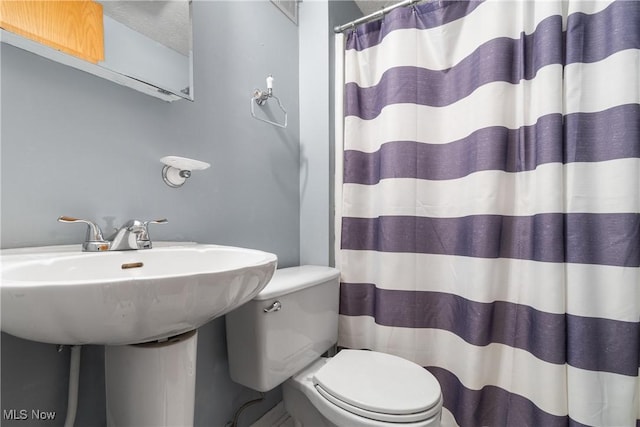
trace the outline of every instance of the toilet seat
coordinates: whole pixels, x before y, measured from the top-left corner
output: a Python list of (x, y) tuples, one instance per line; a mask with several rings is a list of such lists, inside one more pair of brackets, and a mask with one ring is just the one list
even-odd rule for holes
[(372, 351), (354, 350), (343, 350), (331, 359), (313, 375), (313, 384), (318, 393), (325, 399), (335, 405), (356, 415), (383, 422), (400, 423), (413, 423), (426, 420), (439, 414), (442, 404), (440, 387), (435, 377), (419, 365), (396, 356)]

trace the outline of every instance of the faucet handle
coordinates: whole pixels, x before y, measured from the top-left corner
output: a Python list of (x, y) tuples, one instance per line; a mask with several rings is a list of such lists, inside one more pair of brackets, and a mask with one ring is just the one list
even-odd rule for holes
[(164, 224), (168, 222), (169, 221), (165, 218), (161, 219), (144, 221), (143, 224), (144, 226), (148, 226), (148, 224)]
[(103, 251), (109, 249), (109, 243), (105, 241), (103, 236), (102, 231), (98, 225), (91, 221), (67, 216), (60, 216), (57, 220), (58, 222), (67, 223), (82, 223), (88, 225), (86, 233), (85, 240), (82, 246), (84, 251)]
[(151, 249), (152, 245), (149, 234), (148, 227), (149, 224), (165, 224), (169, 221), (165, 218), (163, 219), (149, 220), (142, 222), (142, 231), (138, 235), (137, 242), (138, 240), (138, 249)]

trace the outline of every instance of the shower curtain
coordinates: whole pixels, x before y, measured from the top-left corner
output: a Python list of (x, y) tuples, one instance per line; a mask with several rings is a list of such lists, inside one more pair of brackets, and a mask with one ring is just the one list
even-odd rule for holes
[(339, 213), (337, 264), (342, 271), (339, 346), (376, 350), (402, 356), (427, 368), (441, 383), (445, 407), (443, 423), (464, 426), (640, 426), (640, 1), (436, 1), (393, 10), (383, 20), (347, 30), (344, 63), (344, 140), (338, 165), (344, 161), (336, 205)]

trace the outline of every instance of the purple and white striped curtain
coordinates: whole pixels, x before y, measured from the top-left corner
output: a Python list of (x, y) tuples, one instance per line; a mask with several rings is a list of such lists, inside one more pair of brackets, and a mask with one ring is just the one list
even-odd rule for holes
[(371, 349), (396, 354), (419, 363), (435, 375), (442, 386), (445, 410), (443, 423), (464, 426), (640, 426), (640, 20), (640, 1), (528, 1), (438, 1), (394, 10), (381, 21), (360, 26), (347, 35), (345, 53), (344, 175), (342, 189), (339, 265), (342, 271), (340, 346)]

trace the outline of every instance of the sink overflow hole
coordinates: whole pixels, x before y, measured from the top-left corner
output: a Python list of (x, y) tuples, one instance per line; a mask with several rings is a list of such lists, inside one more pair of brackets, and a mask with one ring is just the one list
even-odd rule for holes
[(135, 262), (133, 263), (126, 263), (121, 265), (121, 268), (124, 269), (138, 268), (143, 267), (144, 264), (141, 262)]

